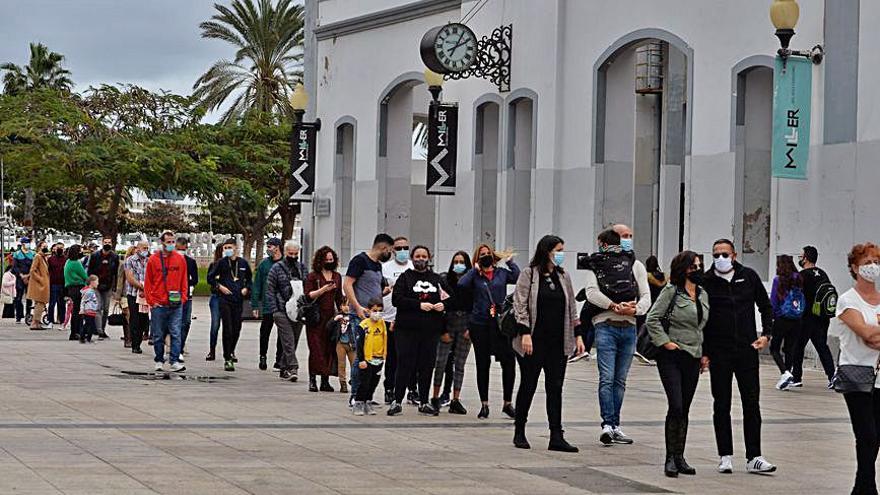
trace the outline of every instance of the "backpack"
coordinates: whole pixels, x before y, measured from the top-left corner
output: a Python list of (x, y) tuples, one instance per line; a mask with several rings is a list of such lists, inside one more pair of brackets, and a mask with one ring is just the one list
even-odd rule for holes
[(633, 274), (633, 267), (635, 259), (632, 253), (622, 252), (618, 253), (612, 252), (600, 252), (589, 256), (589, 267), (596, 276), (600, 291), (615, 303), (638, 300), (638, 289)]
[(784, 299), (780, 308), (780, 317), (787, 319), (799, 319), (803, 314), (805, 309), (806, 303), (805, 297), (803, 292), (800, 288), (794, 287), (788, 291)]
[(816, 277), (816, 291), (811, 311), (813, 315), (821, 317), (832, 318), (836, 316), (836, 308), (838, 296), (837, 290), (831, 283), (826, 274), (820, 270), (816, 269), (814, 273)]

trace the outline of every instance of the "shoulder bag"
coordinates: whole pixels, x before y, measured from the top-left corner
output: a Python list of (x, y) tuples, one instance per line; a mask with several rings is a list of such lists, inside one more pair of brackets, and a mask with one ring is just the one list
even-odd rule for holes
[[(652, 343), (646, 322), (640, 328), (638, 333), (636, 345), (637, 352), (648, 360), (656, 360), (660, 353), (661, 348)], [(678, 289), (675, 289), (674, 294), (664, 314), (660, 320), (663, 329), (668, 335), (670, 323), (670, 317), (674, 309), (676, 299), (678, 295)], [(699, 304), (699, 298), (696, 303)]]
[(505, 337), (509, 339), (515, 338), (517, 334), (515, 317), (513, 309), (513, 295), (508, 295), (505, 299), (502, 306), (499, 307), (495, 302), (490, 290), (488, 280), (484, 280), (484, 287), (490, 300), (490, 304), (495, 308), (494, 313), (491, 315), (496, 321), (499, 332)]

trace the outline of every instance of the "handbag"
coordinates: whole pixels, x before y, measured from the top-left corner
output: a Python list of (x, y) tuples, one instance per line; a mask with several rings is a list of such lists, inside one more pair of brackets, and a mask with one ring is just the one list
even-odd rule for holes
[(875, 383), (877, 370), (876, 367), (861, 365), (838, 365), (837, 369), (832, 379), (832, 386), (835, 391), (839, 393), (859, 392), (868, 393), (873, 391)]
[[(638, 353), (645, 358), (649, 360), (656, 360), (660, 353), (661, 347), (654, 345), (650, 338), (650, 334), (647, 327), (647, 323), (643, 323), (639, 329), (637, 337), (636, 348)], [(677, 288), (664, 314), (660, 320), (663, 329), (668, 335), (670, 322), (670, 317), (674, 309), (675, 301), (678, 294)]]
[(494, 299), (489, 288), (487, 280), (484, 285), (489, 297), (490, 302), (495, 309), (493, 317), (496, 321), (499, 332), (508, 339), (512, 339), (517, 336), (517, 332), (515, 316), (513, 309), (513, 295), (508, 295), (500, 308), (495, 304)]
[(122, 312), (117, 310), (121, 309), (119, 305), (115, 304), (112, 311), (113, 311), (108, 317), (107, 324), (111, 326), (123, 326), (126, 321), (125, 316)]

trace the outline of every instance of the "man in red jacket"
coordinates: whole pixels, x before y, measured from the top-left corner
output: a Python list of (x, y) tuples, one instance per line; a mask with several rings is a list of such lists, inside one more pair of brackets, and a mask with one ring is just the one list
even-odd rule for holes
[(155, 371), (164, 371), (165, 336), (170, 334), (171, 340), (170, 356), (171, 372), (185, 372), (185, 367), (179, 358), (182, 345), (181, 332), (183, 307), (188, 297), (187, 263), (183, 256), (175, 250), (175, 235), (171, 232), (164, 232), (160, 238), (161, 249), (148, 258), (144, 286), (146, 300), (151, 309), (150, 323), (155, 355)]

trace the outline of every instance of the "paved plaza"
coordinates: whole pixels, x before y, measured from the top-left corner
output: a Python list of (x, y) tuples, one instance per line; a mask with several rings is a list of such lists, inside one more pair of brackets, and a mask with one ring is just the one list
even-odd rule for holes
[[(151, 351), (137, 357), (122, 347), (120, 328), (109, 329), (113, 339), (88, 346), (69, 341), (59, 330), (36, 332), (3, 320), (0, 332), (0, 494), (328, 494), (332, 493), (421, 494), (583, 494), (592, 493), (795, 494), (837, 494), (849, 492), (855, 464), (852, 434), (842, 398), (826, 390), (821, 372), (807, 372), (803, 390), (781, 393), (772, 388), (776, 373), (770, 365), (763, 368), (764, 455), (780, 467), (774, 476), (745, 475), (740, 423), (736, 424), (735, 474), (717, 474), (708, 379), (703, 375), (693, 407), (687, 457), (698, 470), (697, 476), (668, 479), (662, 476), (664, 397), (655, 368), (633, 365), (623, 412), (623, 429), (636, 440), (634, 445), (605, 447), (598, 442), (597, 368), (594, 361), (569, 366), (563, 411), (567, 438), (582, 449), (578, 455), (548, 452), (546, 422), (540, 386), (527, 432), (532, 451), (512, 448), (512, 421), (500, 418), (500, 367), (492, 370), (492, 418), (478, 422), (473, 362), (469, 362), (463, 397), (469, 416), (422, 417), (409, 405), (402, 416), (353, 417), (342, 393), (308, 393), (306, 380), (293, 384), (257, 369), (258, 322), (245, 322), (238, 354), (240, 361), (236, 373), (223, 373), (221, 361), (206, 363), (208, 324), (206, 299), (196, 300), (186, 377), (153, 377)], [(301, 363), (307, 362), (305, 335), (298, 353)]]

